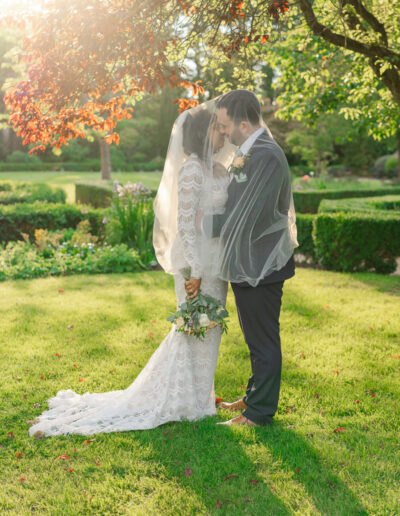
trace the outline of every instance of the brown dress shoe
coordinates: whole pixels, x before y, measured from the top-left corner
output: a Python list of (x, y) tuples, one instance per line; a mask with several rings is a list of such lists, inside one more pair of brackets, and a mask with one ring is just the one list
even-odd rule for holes
[(234, 426), (246, 426), (255, 427), (260, 426), (255, 423), (242, 414), (240, 414), (240, 415), (228, 421), (224, 422), (218, 422), (217, 425)]
[(246, 409), (248, 407), (242, 399), (239, 400), (231, 403), (223, 402), (218, 405), (219, 408), (226, 410), (234, 411), (238, 410), (242, 411)]

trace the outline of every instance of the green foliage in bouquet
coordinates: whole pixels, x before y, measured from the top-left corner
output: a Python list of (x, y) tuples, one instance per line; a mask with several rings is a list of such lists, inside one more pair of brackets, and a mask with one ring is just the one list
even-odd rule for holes
[[(225, 307), (221, 304), (219, 300), (209, 295), (203, 294), (199, 291), (198, 295), (192, 299), (186, 296), (186, 301), (180, 305), (177, 311), (166, 319), (172, 323), (175, 323), (177, 332), (183, 332), (187, 334), (198, 338), (203, 339), (208, 329), (220, 325), (222, 329), (222, 333), (227, 332), (227, 324), (225, 320), (230, 315)], [(182, 273), (186, 281), (190, 276), (190, 268), (182, 269)]]

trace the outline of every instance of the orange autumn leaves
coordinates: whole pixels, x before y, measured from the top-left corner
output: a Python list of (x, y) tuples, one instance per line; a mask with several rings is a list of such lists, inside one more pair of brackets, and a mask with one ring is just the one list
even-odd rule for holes
[[(181, 81), (186, 72), (178, 57), (171, 63), (169, 49), (190, 44), (191, 34), (197, 37), (198, 27), (205, 26), (218, 29), (222, 24), (230, 28), (218, 40), (209, 39), (206, 44), (219, 48), (228, 58), (250, 43), (266, 43), (269, 36), (262, 31), (255, 31), (252, 23), (245, 25), (252, 11), (247, 3), (241, 0), (231, 0), (227, 2), (203, 2), (200, 8), (185, 0), (151, 0), (147, 2), (112, 0), (106, 2), (96, 1), (87, 5), (79, 0), (48, 0), (45, 11), (32, 11), (23, 21), (15, 16), (14, 25), (29, 27), (29, 37), (25, 37), (18, 58), (26, 67), (26, 77), (7, 92), (4, 99), (10, 114), (9, 122), (26, 145), (34, 145), (30, 152), (42, 151), (49, 146), (58, 148), (76, 138), (85, 138), (87, 129), (103, 134), (107, 143), (119, 143), (116, 125), (118, 121), (132, 116), (131, 99), (138, 94), (151, 93), (167, 84), (171, 87), (183, 86), (192, 90), (191, 97), (176, 99), (180, 113), (198, 104), (197, 96), (205, 92), (199, 82)], [(274, 19), (289, 9), (288, 0), (267, 2), (266, 13)], [(174, 33), (173, 21), (182, 19), (182, 12), (187, 19), (188, 34)]]
[[(37, 15), (33, 11), (30, 19), (31, 26), (30, 37), (24, 38), (23, 49), (18, 59), (26, 64), (27, 78), (9, 90), (5, 96), (5, 102), (10, 112), (9, 121), (25, 144), (35, 144), (31, 152), (42, 151), (48, 146), (59, 148), (73, 138), (85, 138), (85, 129), (103, 133), (108, 143), (119, 143), (119, 135), (114, 131), (118, 121), (131, 116), (130, 97), (142, 92), (152, 93), (167, 81), (173, 88), (180, 82), (181, 68), (169, 63), (166, 54), (167, 41), (171, 39), (167, 25), (169, 13), (160, 9), (168, 2), (151, 0), (145, 4), (132, 2), (129, 6), (117, 0), (106, 2), (96, 2), (85, 8), (80, 0), (70, 0), (67, 4), (61, 0), (51, 0), (46, 5), (46, 10)], [(193, 89), (200, 89), (197, 83)]]

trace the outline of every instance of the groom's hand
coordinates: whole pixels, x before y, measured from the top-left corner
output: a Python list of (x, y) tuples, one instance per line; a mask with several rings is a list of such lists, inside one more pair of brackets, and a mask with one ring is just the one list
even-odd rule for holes
[(192, 299), (198, 295), (200, 288), (201, 282), (201, 278), (198, 279), (193, 277), (191, 278), (185, 282), (185, 289), (188, 295), (189, 299)]

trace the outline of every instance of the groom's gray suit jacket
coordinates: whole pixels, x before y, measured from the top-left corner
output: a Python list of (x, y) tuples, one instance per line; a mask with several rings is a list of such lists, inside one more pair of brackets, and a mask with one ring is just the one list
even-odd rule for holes
[[(282, 164), (281, 173), (287, 175), (284, 170), (288, 167), (285, 155), (279, 145), (264, 131), (257, 139), (249, 151), (250, 155), (242, 171), (251, 179), (252, 170), (257, 170), (259, 166), (263, 167), (263, 173), (268, 174), (272, 174), (272, 167), (268, 165), (272, 156)], [(247, 183), (239, 183), (233, 178), (230, 183), (228, 189), (228, 197), (224, 214), (212, 216), (213, 231), (213, 236), (219, 236), (222, 228), (226, 222), (227, 217), (232, 209), (240, 200)], [(292, 255), (284, 267), (269, 274), (259, 281), (259, 285), (273, 283), (283, 281), (294, 276), (295, 272), (295, 267), (294, 260)], [(288, 213), (291, 196), (291, 185), (290, 176), (284, 178), (283, 185), (281, 190), (279, 199), (277, 201), (280, 211)], [(276, 243), (281, 237), (283, 230), (280, 230), (269, 236), (269, 243), (273, 238)], [(263, 217), (263, 212), (267, 213), (272, 207), (266, 205), (259, 207), (262, 215), (258, 218), (262, 223)], [(261, 248), (256, 251), (260, 256), (260, 262), (264, 258), (268, 251), (265, 249)], [(235, 283), (239, 286), (251, 286), (246, 282)]]

